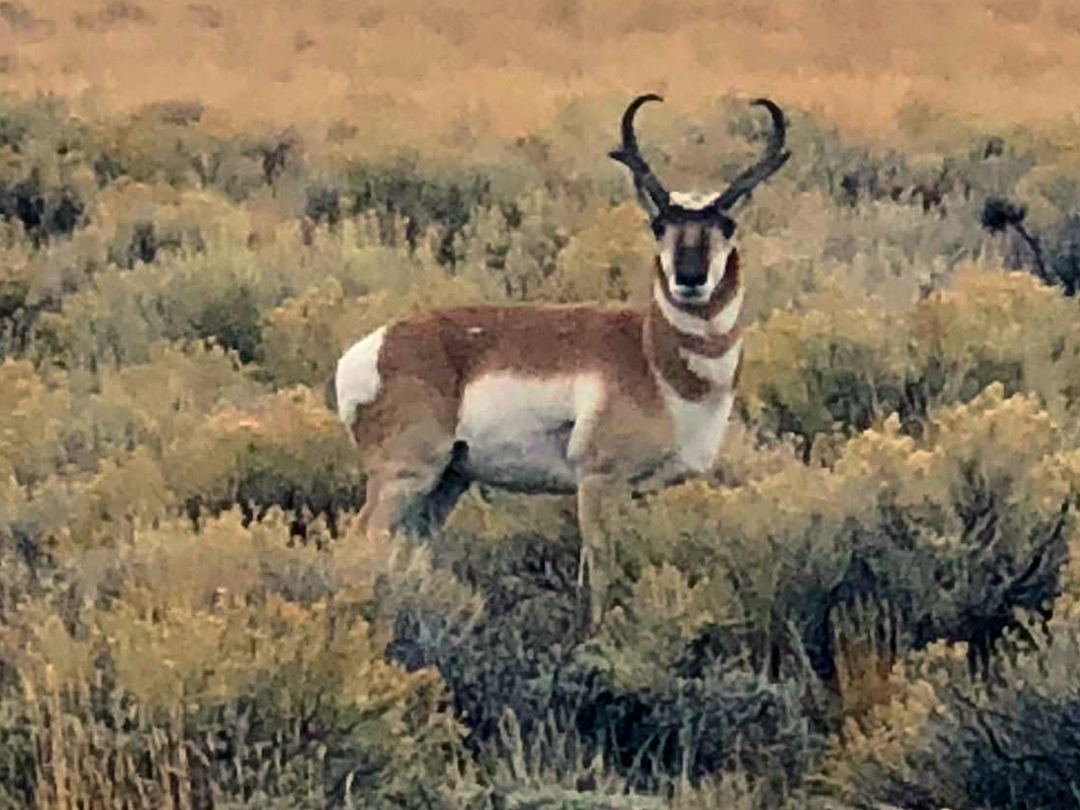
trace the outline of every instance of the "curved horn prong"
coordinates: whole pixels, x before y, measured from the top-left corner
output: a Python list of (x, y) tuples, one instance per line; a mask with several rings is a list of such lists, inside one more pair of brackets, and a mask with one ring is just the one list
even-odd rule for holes
[(728, 188), (715, 199), (713, 205), (722, 210), (728, 210), (742, 197), (751, 193), (754, 188), (782, 167), (792, 154), (784, 149), (786, 126), (782, 110), (773, 102), (766, 98), (757, 98), (750, 105), (763, 106), (768, 110), (772, 118), (773, 130), (770, 134), (765, 153), (759, 161), (744, 171), (730, 184)]
[(663, 101), (662, 96), (652, 93), (639, 96), (632, 101), (624, 113), (621, 123), (622, 144), (620, 148), (609, 152), (610, 157), (624, 164), (631, 170), (636, 188), (640, 194), (644, 191), (661, 212), (669, 207), (669, 194), (653, 173), (640, 153), (633, 127), (633, 121), (638, 109), (645, 103), (651, 101)]

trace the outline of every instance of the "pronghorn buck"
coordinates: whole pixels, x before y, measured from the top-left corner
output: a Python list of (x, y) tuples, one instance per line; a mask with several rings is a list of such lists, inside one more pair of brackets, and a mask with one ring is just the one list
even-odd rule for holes
[(773, 126), (764, 155), (720, 193), (702, 196), (667, 191), (642, 158), (632, 125), (640, 105), (662, 98), (649, 93), (633, 100), (621, 120), (622, 145), (609, 156), (628, 167), (656, 240), (652, 304), (642, 310), (581, 305), (484, 305), (435, 309), (382, 326), (348, 348), (337, 364), (335, 382), (338, 413), (358, 445), (367, 477), (366, 500), (358, 520), (370, 537), (406, 529), (427, 534), (437, 531), (473, 481), (525, 493), (576, 493), (582, 542), (579, 588), (588, 583), (591, 622), (600, 623), (615, 568), (613, 535), (605, 520), (608, 498), (657, 490), (710, 470), (726, 433), (744, 348), (739, 325), (743, 288), (730, 208), (788, 161), (782, 110), (765, 98), (752, 102), (769, 110)]

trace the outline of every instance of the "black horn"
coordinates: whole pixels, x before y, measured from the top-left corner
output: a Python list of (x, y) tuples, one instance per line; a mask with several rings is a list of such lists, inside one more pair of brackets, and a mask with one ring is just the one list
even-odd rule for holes
[(779, 107), (769, 99), (759, 98), (750, 103), (753, 105), (764, 106), (772, 117), (773, 129), (769, 136), (765, 153), (759, 161), (740, 174), (723, 193), (719, 194), (713, 204), (720, 210), (728, 210), (742, 197), (750, 194), (754, 188), (781, 168), (791, 155), (790, 151), (784, 150), (786, 127), (783, 113)]
[(670, 201), (669, 194), (653, 173), (640, 153), (633, 127), (634, 116), (639, 108), (645, 103), (651, 101), (664, 101), (660, 95), (650, 93), (639, 96), (630, 103), (622, 118), (621, 127), (622, 143), (620, 148), (609, 152), (610, 157), (624, 164), (631, 170), (636, 188), (640, 196), (646, 194), (660, 211), (667, 210)]

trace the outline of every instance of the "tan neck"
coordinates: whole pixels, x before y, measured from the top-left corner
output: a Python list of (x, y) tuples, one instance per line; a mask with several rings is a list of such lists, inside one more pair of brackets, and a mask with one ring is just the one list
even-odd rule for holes
[[(736, 254), (732, 258), (721, 282), (707, 301), (700, 304), (692, 304), (679, 301), (672, 296), (658, 260), (654, 296), (644, 322), (644, 337), (646, 349), (652, 369), (683, 398), (692, 401), (700, 401), (718, 393), (731, 390), (738, 377), (734, 372), (729, 379), (718, 379), (698, 373), (687, 360), (690, 354), (707, 361), (720, 361), (739, 344), (741, 336), (740, 313), (733, 313), (728, 307), (740, 307), (741, 278)], [(737, 364), (730, 367), (737, 372)]]

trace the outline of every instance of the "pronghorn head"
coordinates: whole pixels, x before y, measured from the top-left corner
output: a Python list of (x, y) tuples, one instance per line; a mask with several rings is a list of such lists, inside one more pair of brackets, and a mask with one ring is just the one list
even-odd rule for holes
[(649, 167), (639, 151), (633, 127), (634, 116), (641, 105), (649, 101), (663, 101), (656, 93), (638, 96), (627, 108), (621, 122), (622, 143), (620, 148), (609, 153), (610, 157), (626, 165), (632, 173), (639, 200), (651, 219), (651, 226), (657, 241), (657, 264), (671, 294), (676, 300), (689, 304), (707, 301), (723, 278), (730, 261), (735, 258), (731, 241), (736, 225), (728, 213), (739, 199), (750, 194), (754, 188), (778, 170), (791, 155), (784, 150), (785, 124), (782, 111), (768, 99), (757, 99), (751, 104), (763, 106), (771, 113), (773, 128), (765, 153), (759, 161), (744, 171), (722, 192), (704, 195), (667, 191)]

